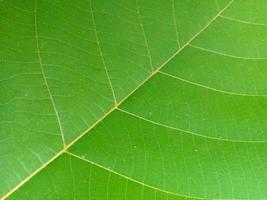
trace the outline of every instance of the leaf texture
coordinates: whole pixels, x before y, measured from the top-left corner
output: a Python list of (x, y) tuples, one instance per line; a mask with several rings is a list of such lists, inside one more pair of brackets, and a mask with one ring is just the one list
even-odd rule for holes
[(266, 163), (267, 115), (267, 62), (267, 3), (262, 0), (185, 0), (113, 0), (49, 1), (43, 0), (23, 1), (0, 1), (0, 92), (0, 199), (62, 199), (129, 200), (228, 199), (267, 199), (267, 167)]

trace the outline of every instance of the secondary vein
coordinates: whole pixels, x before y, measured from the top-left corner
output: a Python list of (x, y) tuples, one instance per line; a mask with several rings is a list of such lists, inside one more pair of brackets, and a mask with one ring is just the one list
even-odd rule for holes
[(96, 27), (95, 19), (92, 7), (92, 0), (90, 0), (90, 8), (92, 19), (93, 26), (95, 31), (96, 40), (99, 51), (101, 57), (102, 63), (104, 67), (107, 78), (111, 89), (114, 102), (115, 106), (117, 103), (117, 102), (114, 90), (112, 84), (110, 76), (109, 76), (105, 60), (104, 58), (102, 49), (100, 45), (98, 34)]
[(119, 176), (129, 181), (131, 181), (139, 184), (145, 187), (153, 189), (157, 191), (158, 191), (168, 194), (166, 195), (171, 195), (179, 197), (188, 198), (190, 198), (202, 200), (207, 200), (206, 198), (196, 197), (186, 195), (182, 194), (179, 194), (162, 189), (155, 187), (151, 185), (149, 185), (145, 183), (134, 179), (130, 177), (119, 173), (111, 169), (105, 167), (99, 164), (84, 158), (80, 157), (80, 156), (68, 151), (64, 152), (72, 157), (76, 158), (83, 161), (91, 164), (92, 165), (96, 166), (109, 172), (109, 174), (111, 174)]
[(141, 28), (144, 39), (145, 44), (149, 60), (151, 69), (152, 73), (153, 71), (153, 66), (152, 59), (150, 51), (148, 44), (148, 42), (144, 28), (142, 20), (142, 17), (140, 11), (138, 0), (136, 0), (136, 4), (137, 12), (140, 23)]
[(148, 122), (152, 124), (154, 124), (158, 126), (165, 127), (165, 128), (174, 130), (182, 132), (199, 137), (208, 139), (221, 141), (224, 142), (241, 143), (266, 143), (266, 141), (262, 140), (239, 140), (223, 138), (220, 138), (212, 136), (205, 135), (198, 133), (186, 130), (179, 128), (178, 128), (164, 124), (146, 118), (136, 114), (120, 108), (117, 108), (117, 110), (129, 115), (130, 115), (141, 120)]
[(38, 35), (37, 17), (37, 0), (35, 0), (34, 3), (34, 25), (35, 33), (36, 45), (38, 58), (41, 71), (44, 82), (48, 92), (49, 96), (50, 99), (56, 116), (57, 120), (61, 135), (63, 144), (65, 147), (65, 142), (63, 130), (60, 120), (57, 108), (54, 101), (52, 94), (48, 85), (48, 83), (45, 74), (44, 69), (40, 52), (40, 49)]

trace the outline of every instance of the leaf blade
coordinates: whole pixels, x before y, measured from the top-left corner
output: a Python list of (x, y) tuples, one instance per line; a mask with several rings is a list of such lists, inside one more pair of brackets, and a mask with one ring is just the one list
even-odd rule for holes
[[(256, 179), (254, 178), (258, 175), (251, 174), (252, 178), (248, 180), (247, 179), (243, 179), (238, 176), (236, 177), (241, 178), (237, 180), (240, 182), (244, 182), (245, 183), (241, 185), (241, 188), (239, 192), (232, 192), (231, 194), (237, 196), (242, 196), (246, 198), (250, 198), (261, 197), (260, 195), (265, 195), (264, 190), (262, 192), (261, 188), (260, 190), (256, 189), (253, 187)], [(136, 93), (128, 99), (126, 101), (122, 106), (122, 107), (128, 104), (126, 103), (132, 100), (130, 99), (134, 99), (137, 94), (137, 96), (141, 93), (143, 93), (143, 95), (147, 96), (148, 92), (144, 92), (146, 87), (154, 80), (161, 75), (156, 74), (158, 75), (154, 76), (158, 70), (151, 75), (149, 75), (149, 80), (152, 76), (153, 78), (143, 85), (143, 82), (142, 84), (142, 88), (138, 89), (137, 93)], [(212, 38), (210, 34), (210, 30), (214, 29), (212, 28), (217, 24), (213, 25), (209, 26), (211, 24), (208, 24), (207, 28), (208, 27), (207, 31), (204, 32), (203, 37), (201, 33), (200, 37), (193, 41), (193, 45), (195, 45), (194, 41), (195, 42), (199, 42), (199, 41), (203, 42), (204, 41), (204, 45), (208, 40), (209, 38)], [(250, 106), (253, 106), (249, 109), (251, 110), (247, 113), (257, 113), (261, 114), (258, 116), (264, 116), (264, 113), (259, 110), (261, 109), (256, 108), (255, 110), (253, 107), (254, 104), (255, 106), (260, 105), (260, 106), (264, 105), (264, 101), (260, 102), (256, 102), (259, 100), (255, 100), (256, 103), (250, 102), (251, 101), (247, 102), (249, 107)], [(211, 195), (218, 195), (219, 194), (209, 194), (207, 195), (206, 190), (207, 189), (203, 188), (199, 190), (201, 195), (197, 194), (200, 196), (207, 196), (213, 198), (214, 196)], [(262, 143), (260, 142), (264, 141), (264, 137), (262, 138), (263, 135), (259, 132), (259, 134), (256, 130), (256, 134), (252, 134), (256, 139), (260, 139), (259, 143)], [(257, 90), (253, 91), (252, 89), (248, 88), (251, 93), (252, 90), (252, 94), (248, 94), (247, 96), (264, 96), (257, 92)], [(243, 168), (241, 167), (241, 168), (243, 175), (245, 170), (245, 174), (249, 174), (251, 173), (247, 167)], [(253, 158), (242, 157), (242, 162), (240, 163), (244, 162), (245, 164), (250, 166), (250, 163), (246, 163), (246, 161)], [(259, 165), (262, 166), (264, 156), (263, 158), (262, 154), (260, 157), (260, 161)], [(260, 43), (260, 36), (259, 39), (255, 37), (254, 40), (255, 41), (258, 43)], [(148, 112), (151, 107), (149, 107), (150, 105), (146, 107), (145, 107)], [(239, 119), (237, 115), (235, 115), (234, 117), (235, 121), (237, 119)], [(225, 109), (223, 109), (218, 112), (219, 113), (223, 113)], [(225, 192), (224, 195), (228, 195), (230, 196), (230, 193)], [(166, 69), (169, 69), (172, 73), (172, 67), (170, 67)], [(143, 32), (145, 32), (145, 27), (148, 25), (145, 25), (143, 29), (144, 29)], [(242, 166), (242, 164), (238, 163), (239, 167)], [(143, 33), (144, 37), (146, 37), (146, 33)], [(258, 54), (253, 54), (253, 56), (258, 56)], [(197, 186), (195, 186), (196, 191), (194, 192), (199, 191), (197, 190)], [(251, 32), (257, 32), (258, 28), (256, 31), (254, 30)], [(227, 190), (228, 192), (233, 188), (229, 188), (229, 190)], [(256, 57), (260, 59), (263, 57)], [(137, 102), (141, 100), (137, 100), (138, 101), (134, 104), (139, 103)], [(175, 57), (176, 54), (175, 53), (173, 57)], [(217, 90), (215, 86), (214, 90)], [(253, 125), (257, 125), (258, 122)], [(237, 140), (233, 142), (238, 142), (238, 140)], [(243, 141), (241, 142), (246, 142), (247, 144), (247, 141)], [(238, 185), (234, 185), (237, 187), (238, 189)], [(204, 35), (207, 33), (208, 36)], [(171, 113), (171, 111), (167, 111), (170, 113)], [(234, 160), (234, 158), (230, 158), (233, 160)], [(147, 46), (148, 50), (150, 49)], [(256, 98), (259, 99), (263, 99), (261, 98)], [(249, 128), (250, 128), (250, 126), (246, 127)], [(144, 81), (148, 80), (148, 78)], [(262, 81), (264, 82), (264, 78)], [(111, 97), (112, 99), (112, 95), (110, 95)], [(111, 117), (113, 116), (111, 113)], [(262, 117), (262, 121), (264, 121), (263, 119)], [(250, 141), (248, 142), (252, 142), (254, 141)], [(257, 151), (254, 153), (258, 153)], [(262, 172), (260, 168), (259, 171), (261, 171)], [(218, 34), (219, 32), (215, 33)], [(163, 72), (165, 69), (164, 67)], [(197, 96), (196, 96), (197, 98), (199, 97)], [(190, 105), (191, 107), (193, 106), (191, 105)], [(219, 105), (215, 106), (218, 107), (218, 106)], [(140, 110), (137, 111), (140, 112)], [(259, 131), (261, 131), (260, 128)], [(250, 135), (251, 133), (251, 132), (249, 133)], [(72, 145), (67, 146), (68, 147)], [(242, 154), (240, 153), (239, 153), (240, 155)], [(246, 156), (248, 155), (246, 154), (245, 154)], [(235, 178), (235, 176), (232, 177)], [(258, 185), (258, 183), (255, 184)], [(249, 185), (249, 186), (247, 185), (248, 183)], [(213, 51), (215, 50), (210, 50)], [(226, 54), (228, 53), (223, 53)], [(246, 53), (245, 56), (247, 55)], [(167, 67), (169, 66), (168, 64)], [(138, 87), (140, 86), (139, 84)], [(205, 84), (204, 86), (206, 87)], [(242, 92), (241, 95), (242, 97)], [(245, 102), (244, 105), (246, 104)], [(200, 123), (195, 123), (198, 124)], [(101, 127), (100, 124), (99, 126)], [(246, 135), (245, 138), (247, 137)], [(236, 139), (235, 137), (234, 140)], [(259, 155), (261, 154), (256, 154)], [(204, 193), (202, 192), (205, 191)], [(143, 19), (142, 17), (141, 19)], [(203, 28), (205, 29), (205, 27)], [(205, 36), (206, 38), (205, 40)], [(202, 39), (204, 38), (204, 40)], [(147, 41), (149, 41), (148, 39)], [(201, 46), (200, 48), (202, 48)], [(246, 56), (245, 58), (247, 58)], [(173, 76), (175, 76), (174, 74)], [(161, 79), (163, 79), (162, 77)], [(192, 90), (191, 88), (190, 90)], [(160, 93), (159, 91), (158, 93)], [(201, 91), (200, 93), (202, 93)], [(137, 114), (139, 114), (138, 112)], [(253, 129), (252, 132), (253, 133)], [(74, 141), (76, 141), (75, 139)], [(256, 140), (255, 142), (257, 142)], [(258, 159), (257, 161), (259, 161)], [(210, 192), (212, 191), (208, 191)], [(219, 196), (221, 196), (220, 194)], [(166, 198), (165, 196), (164, 198)], [(191, 43), (191, 40), (190, 41)], [(148, 43), (147, 44), (148, 46)], [(263, 45), (264, 47), (264, 44)], [(225, 48), (224, 49), (225, 51)], [(165, 66), (165, 63), (164, 64)], [(259, 84), (260, 86), (260, 83)], [(151, 85), (150, 86), (151, 88)], [(260, 138), (257, 138), (258, 137)], [(249, 144), (248, 145), (249, 147)], [(162, 187), (162, 184), (161, 185)], [(210, 195), (212, 196), (209, 196)]]

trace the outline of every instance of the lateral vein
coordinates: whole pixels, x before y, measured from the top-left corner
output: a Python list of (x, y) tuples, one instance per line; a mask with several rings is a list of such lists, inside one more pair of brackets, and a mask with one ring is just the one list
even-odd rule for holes
[(139, 5), (138, 0), (136, 0), (136, 4), (137, 12), (140, 23), (141, 28), (144, 39), (147, 52), (150, 64), (151, 72), (153, 72), (153, 66), (152, 59), (150, 51), (148, 44), (148, 42), (144, 28), (141, 15), (140, 10), (140, 9)]
[(48, 92), (49, 96), (50, 99), (56, 116), (57, 120), (61, 135), (63, 144), (65, 146), (66, 143), (65, 142), (63, 130), (60, 120), (57, 108), (54, 101), (52, 94), (48, 85), (47, 79), (45, 75), (44, 69), (41, 56), (39, 43), (38, 34), (37, 17), (37, 1), (35, 0), (34, 3), (34, 21), (35, 33), (36, 45), (38, 58), (42, 75), (44, 82)]
[(165, 76), (167, 76), (173, 79), (176, 79), (180, 81), (185, 82), (189, 84), (193, 85), (209, 90), (224, 94), (236, 96), (240, 96), (253, 97), (267, 97), (267, 95), (263, 94), (254, 94), (240, 93), (232, 92), (224, 90), (218, 89), (205, 85), (195, 82), (182, 78), (178, 76), (174, 75), (161, 71), (159, 71), (159, 73)]
[(176, 35), (176, 37), (178, 48), (180, 48), (181, 44), (180, 46), (180, 41), (179, 36), (177, 23), (176, 16), (175, 2), (176, 1), (172, 0), (172, 15), (174, 23), (174, 27)]
[(92, 5), (92, 0), (90, 0), (90, 8), (92, 19), (93, 26), (95, 31), (96, 40), (99, 51), (103, 66), (104, 66), (105, 72), (111, 89), (114, 102), (115, 106), (117, 103), (117, 102), (113, 86), (112, 85), (111, 79), (108, 72), (105, 60), (104, 58), (102, 49), (100, 45), (98, 34), (96, 27), (96, 24), (94, 15)]
[(256, 141), (250, 140), (237, 140), (231, 139), (221, 138), (210, 136), (205, 135), (198, 133), (186, 130), (179, 128), (174, 127), (157, 122), (146, 118), (128, 111), (120, 108), (118, 108), (116, 109), (124, 113), (125, 113), (134, 117), (158, 126), (165, 127), (165, 128), (174, 130), (182, 132), (193, 135), (199, 137), (214, 140), (229, 142), (238, 143), (266, 143), (266, 141), (254, 140)]
[(119, 173), (111, 169), (105, 167), (99, 164), (84, 158), (80, 157), (80, 156), (68, 151), (65, 151), (65, 153), (69, 155), (85, 162), (90, 163), (90, 164), (98, 167), (107, 171), (111, 174), (113, 174), (121, 177), (129, 181), (131, 181), (139, 184), (145, 187), (153, 189), (167, 194), (170, 195), (187, 198), (192, 198), (202, 200), (207, 200), (206, 198), (196, 197), (186, 195), (182, 194), (179, 194), (172, 192), (167, 191), (163, 189), (158, 188), (151, 185), (149, 185), (145, 183), (134, 179), (130, 177)]

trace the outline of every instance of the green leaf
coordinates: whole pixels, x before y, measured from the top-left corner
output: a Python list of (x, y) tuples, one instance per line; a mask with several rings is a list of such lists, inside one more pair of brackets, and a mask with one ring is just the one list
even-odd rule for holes
[(111, 0), (51, 1), (41, 0), (23, 1), (15, 0), (11, 1), (1, 0), (0, 5), (0, 149), (0, 199), (52, 199), (138, 200), (219, 199), (267, 199), (267, 165), (267, 128), (266, 124), (267, 114), (267, 39), (267, 3), (262, 0), (167, 0)]

